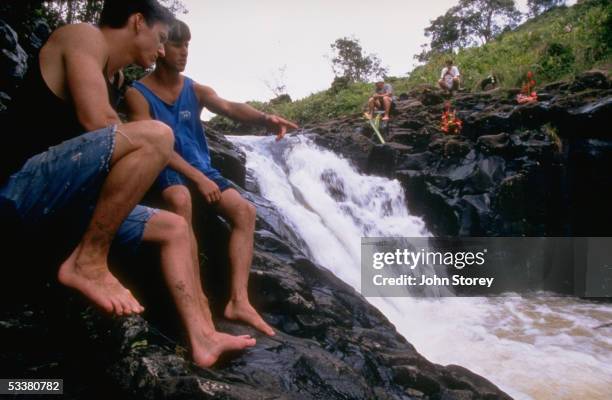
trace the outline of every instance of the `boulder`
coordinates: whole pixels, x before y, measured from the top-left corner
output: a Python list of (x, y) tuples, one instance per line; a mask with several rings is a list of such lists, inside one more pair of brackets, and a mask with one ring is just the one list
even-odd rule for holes
[(16, 83), (25, 76), (28, 66), (28, 56), (24, 49), (19, 45), (17, 33), (7, 24), (0, 19), (0, 91), (11, 91)]

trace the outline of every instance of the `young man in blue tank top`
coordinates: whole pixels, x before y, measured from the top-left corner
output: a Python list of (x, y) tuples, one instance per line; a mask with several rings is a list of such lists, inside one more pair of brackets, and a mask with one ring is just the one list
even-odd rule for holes
[[(168, 125), (157, 121), (140, 121), (123, 124), (110, 103), (107, 82), (122, 68), (133, 63), (149, 68), (164, 52), (164, 45), (173, 16), (156, 0), (106, 0), (101, 15), (99, 27), (87, 24), (66, 25), (56, 30), (42, 48), (39, 57), (39, 92), (26, 99), (33, 115), (32, 121), (21, 121), (21, 127), (6, 139), (5, 158), (15, 160), (15, 166), (3, 167), (0, 183), (0, 202), (3, 217), (7, 208), (31, 232), (38, 232), (39, 227), (50, 223), (54, 230), (46, 234), (62, 237), (68, 232), (82, 239), (59, 268), (58, 278), (61, 283), (78, 291), (99, 307), (118, 316), (142, 312), (143, 308), (127, 289), (108, 271), (107, 258), (112, 244), (133, 247), (146, 240), (159, 245), (163, 275), (184, 324), (195, 363), (203, 367), (211, 366), (224, 351), (243, 349), (255, 345), (255, 340), (247, 335), (235, 336), (217, 332), (211, 327), (210, 314), (193, 261), (189, 227), (184, 218), (173, 213), (136, 205), (169, 161), (173, 152), (174, 136)], [(58, 110), (46, 128), (43, 122), (39, 129), (27, 129), (37, 116), (36, 111), (50, 104)], [(62, 128), (66, 120), (76, 122)], [(34, 147), (39, 154), (27, 154)], [(20, 153), (18, 157), (12, 156), (10, 152)], [(42, 142), (46, 149), (38, 150)]]
[[(230, 102), (219, 97), (212, 88), (198, 84), (182, 74), (186, 66), (189, 42), (191, 38), (189, 28), (182, 21), (176, 21), (170, 31), (169, 39), (165, 46), (165, 55), (158, 60), (155, 70), (127, 91), (126, 99), (130, 120), (158, 119), (172, 126), (175, 136), (175, 153), (170, 160), (169, 167), (163, 171), (157, 183), (163, 198), (171, 211), (183, 216), (191, 224), (192, 214), (190, 193), (186, 185), (190, 181), (209, 205), (230, 221), (232, 228), (229, 241), (229, 256), (231, 272), (231, 288), (230, 299), (224, 310), (225, 318), (244, 321), (268, 335), (274, 335), (273, 329), (267, 324), (250, 304), (247, 291), (249, 274), (253, 253), (253, 242), (256, 214), (255, 207), (240, 195), (218, 171), (211, 166), (209, 153), (200, 118), (201, 111), (205, 107), (214, 112), (242, 122), (265, 126), (277, 133), (277, 139), (281, 139), (287, 130), (298, 128), (295, 124), (277, 116), (263, 113), (246, 104)], [(196, 241), (192, 230), (192, 238), (194, 263), (198, 266)]]

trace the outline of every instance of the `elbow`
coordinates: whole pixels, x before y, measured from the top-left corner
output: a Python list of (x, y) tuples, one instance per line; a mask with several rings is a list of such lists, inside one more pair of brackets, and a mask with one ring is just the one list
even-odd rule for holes
[(84, 128), (86, 132), (89, 132), (104, 128), (111, 125), (115, 124), (119, 124), (122, 122), (115, 113), (115, 115), (99, 113), (101, 114), (94, 115), (87, 117), (83, 117), (79, 118), (79, 121)]

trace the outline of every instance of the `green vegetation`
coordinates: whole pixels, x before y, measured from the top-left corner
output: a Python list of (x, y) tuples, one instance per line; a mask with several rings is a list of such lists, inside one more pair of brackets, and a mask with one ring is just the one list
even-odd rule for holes
[[(519, 87), (527, 72), (533, 71), (538, 85), (557, 80), (570, 78), (577, 73), (596, 67), (607, 67), (612, 61), (612, 3), (608, 0), (587, 0), (571, 7), (556, 7), (530, 20), (513, 30), (505, 32), (483, 46), (462, 49), (452, 56), (462, 73), (462, 86), (469, 90), (479, 90), (479, 83), (490, 74), (495, 75), (503, 88)], [(337, 78), (331, 88), (293, 102), (251, 103), (255, 107), (265, 111), (277, 113), (302, 124), (327, 120), (333, 118), (361, 113), (368, 97), (373, 92), (373, 83), (351, 83)], [(397, 95), (423, 84), (435, 85), (449, 53), (437, 53), (430, 56), (427, 63), (414, 69), (406, 79), (389, 77), (385, 80), (392, 84)], [(231, 121), (215, 117), (212, 124), (229, 129), (234, 127)]]
[[(591, 0), (569, 7), (558, 7), (528, 21), (513, 31), (505, 32), (486, 45), (464, 49), (452, 56), (462, 73), (463, 86), (471, 90), (476, 90), (480, 81), (490, 74), (494, 74), (504, 87), (517, 87), (529, 69), (535, 74), (537, 84), (568, 78), (579, 72), (610, 62), (612, 53), (612, 4), (605, 0)], [(415, 69), (408, 79), (412, 84), (435, 82), (449, 54), (439, 53), (431, 57), (428, 63)]]

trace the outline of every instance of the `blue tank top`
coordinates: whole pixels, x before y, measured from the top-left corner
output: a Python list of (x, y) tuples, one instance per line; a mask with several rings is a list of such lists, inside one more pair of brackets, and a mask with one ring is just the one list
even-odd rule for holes
[(210, 154), (200, 116), (201, 111), (194, 87), (194, 83), (189, 77), (184, 77), (183, 87), (176, 101), (172, 104), (166, 103), (141, 82), (135, 81), (133, 85), (145, 98), (149, 104), (151, 116), (155, 119), (164, 122), (172, 128), (175, 136), (175, 149), (188, 163), (204, 172), (211, 168)]

